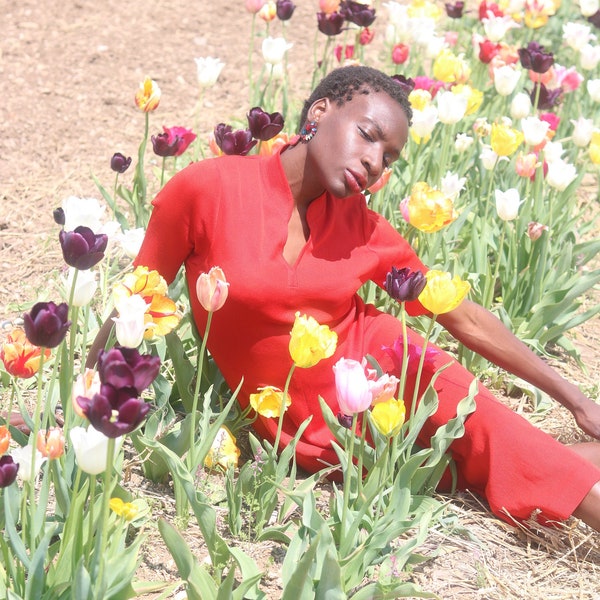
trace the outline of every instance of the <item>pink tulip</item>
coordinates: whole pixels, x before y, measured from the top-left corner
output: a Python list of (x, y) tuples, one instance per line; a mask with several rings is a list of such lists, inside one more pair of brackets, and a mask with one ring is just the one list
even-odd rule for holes
[(219, 310), (224, 304), (228, 295), (228, 288), (229, 284), (226, 280), (224, 273), (220, 267), (212, 267), (208, 273), (202, 273), (198, 278), (196, 285), (196, 291), (199, 302), (207, 311), (212, 312)]
[(360, 362), (350, 359), (340, 358), (333, 368), (335, 379), (337, 398), (341, 413), (347, 415), (363, 412), (370, 406), (372, 400), (372, 396), (366, 374), (364, 369)]
[(266, 0), (246, 0), (245, 3), (246, 10), (253, 14), (258, 12), (262, 7), (265, 4)]

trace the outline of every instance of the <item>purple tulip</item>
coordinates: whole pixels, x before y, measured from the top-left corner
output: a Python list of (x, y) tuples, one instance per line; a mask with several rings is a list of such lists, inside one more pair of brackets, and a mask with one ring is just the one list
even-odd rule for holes
[(411, 78), (405, 76), (401, 74), (395, 74), (390, 77), (399, 84), (403, 90), (407, 97), (415, 88), (415, 81)]
[(360, 27), (369, 27), (374, 21), (376, 17), (376, 12), (374, 8), (370, 8), (363, 4), (352, 0), (346, 0), (342, 2), (340, 12), (344, 17), (346, 21), (353, 23)]
[(23, 315), (25, 333), (30, 343), (38, 347), (51, 348), (58, 346), (64, 338), (71, 323), (68, 319), (68, 307), (67, 303), (62, 303), (57, 305), (53, 302), (37, 302), (29, 312)]
[(250, 132), (253, 138), (263, 141), (267, 141), (274, 137), (283, 129), (284, 121), (283, 117), (279, 112), (269, 113), (265, 112), (259, 107), (254, 107), (248, 113), (247, 118)]
[(600, 10), (597, 11), (597, 12), (592, 15), (587, 17), (587, 21), (594, 25), (596, 28), (600, 28)]
[(155, 154), (161, 157), (171, 157), (176, 155), (181, 141), (181, 138), (177, 136), (171, 139), (168, 133), (163, 133), (150, 136), (153, 148)]
[(296, 6), (291, 0), (277, 0), (276, 5), (276, 12), (277, 16), (281, 21), (285, 21), (291, 18)]
[(544, 48), (538, 43), (532, 40), (527, 47), (518, 49), (521, 65), (525, 68), (540, 74), (546, 73), (554, 63), (553, 54), (545, 52)]
[(352, 427), (353, 417), (352, 415), (347, 415), (340, 412), (337, 415), (337, 419), (340, 426), (344, 428), (349, 429)]
[[(535, 104), (537, 98), (537, 108), (541, 110), (549, 110), (558, 104), (562, 93), (561, 87), (551, 90), (549, 90), (542, 82), (535, 84), (530, 94), (531, 104)], [(538, 91), (538, 86), (539, 88), (539, 94)]]
[(121, 153), (117, 152), (112, 156), (110, 164), (112, 170), (120, 174), (124, 173), (129, 167), (131, 165), (132, 159), (131, 157), (126, 157)]
[(131, 387), (116, 388), (109, 384), (102, 384), (99, 392), (88, 398), (81, 396), (77, 396), (77, 402), (93, 427), (109, 438), (116, 438), (131, 432), (141, 424), (150, 409), (150, 405), (143, 400), (137, 397), (137, 391)]
[(13, 458), (9, 454), (4, 456), (0, 457), (0, 488), (4, 488), (9, 486), (15, 481), (17, 473), (19, 468), (19, 464), (14, 462)]
[(138, 395), (152, 383), (160, 370), (160, 358), (156, 356), (142, 355), (134, 348), (115, 347), (107, 351), (102, 350), (99, 354), (97, 366), (101, 383), (110, 385), (116, 389), (126, 388), (131, 389)]
[(257, 144), (257, 140), (253, 140), (250, 130), (239, 130), (233, 131), (231, 126), (220, 123), (215, 128), (214, 132), (215, 140), (219, 148), (227, 155), (245, 155)]
[(339, 12), (335, 12), (328, 14), (324, 12), (317, 13), (318, 30), (328, 36), (334, 36), (341, 33), (345, 20), (344, 15)]
[(454, 19), (458, 19), (462, 18), (463, 14), (464, 6), (464, 1), (458, 1), (454, 3), (445, 3), (446, 12), (448, 17)]
[(424, 274), (420, 271), (414, 271), (411, 273), (409, 268), (398, 269), (393, 266), (391, 272), (388, 272), (384, 286), (389, 295), (397, 301), (404, 302), (416, 300), (425, 287), (427, 282)]
[(80, 270), (86, 270), (97, 264), (104, 256), (108, 241), (108, 236), (105, 234), (94, 234), (90, 228), (83, 226), (77, 226), (73, 232), (65, 232), (63, 229), (59, 234), (59, 238), (65, 262), (69, 265)]
[[(400, 336), (395, 341), (391, 347), (384, 346), (383, 349), (392, 360), (394, 364), (394, 374), (400, 375), (401, 371), (403, 359), (403, 340)], [(409, 341), (408, 346), (408, 359), (407, 374), (410, 376), (416, 376), (423, 348), (414, 344)], [(424, 361), (423, 372), (432, 376), (436, 370), (435, 359), (441, 352), (432, 346), (428, 346), (426, 350)]]
[(53, 218), (55, 222), (59, 225), (64, 226), (66, 219), (64, 209), (61, 207), (59, 207), (53, 210)]

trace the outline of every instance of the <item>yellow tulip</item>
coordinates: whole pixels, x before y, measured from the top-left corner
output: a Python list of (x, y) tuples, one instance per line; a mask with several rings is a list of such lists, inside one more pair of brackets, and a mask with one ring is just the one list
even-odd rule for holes
[(236, 439), (227, 427), (221, 426), (204, 460), (204, 464), (206, 468), (214, 470), (220, 468), (227, 470), (229, 466), (236, 468), (238, 464), (238, 460), (241, 453), (236, 444)]
[(592, 137), (588, 151), (591, 160), (593, 164), (600, 164), (600, 132), (593, 132)]
[[(280, 416), (283, 397), (283, 393), (280, 389), (273, 386), (266, 386), (258, 389), (258, 393), (249, 395), (250, 404), (257, 413), (267, 418), (275, 418)], [(285, 409), (291, 405), (291, 398), (288, 393), (286, 396)]]
[(337, 334), (329, 329), (326, 325), (321, 325), (312, 317), (304, 315), (302, 317), (299, 312), (296, 312), (289, 345), (289, 351), (293, 361), (298, 367), (307, 368), (314, 366), (323, 359), (331, 357), (335, 351), (337, 343)]
[(466, 84), (459, 84), (452, 87), (452, 93), (465, 95), (467, 98), (467, 104), (466, 115), (474, 114), (480, 107), (483, 101), (483, 92)]
[(115, 497), (110, 499), (109, 503), (110, 509), (118, 515), (122, 517), (127, 521), (130, 521), (134, 519), (138, 512), (138, 507), (134, 504), (130, 502), (124, 502), (120, 497)]
[(430, 92), (426, 90), (422, 89), (415, 89), (410, 92), (408, 98), (410, 103), (413, 110), (423, 110), (432, 103), (432, 97)]
[(392, 437), (398, 434), (405, 420), (406, 409), (403, 401), (392, 398), (389, 400), (375, 404), (371, 410), (371, 419), (376, 428), (383, 436)]
[(422, 305), (433, 314), (437, 315), (446, 313), (458, 307), (467, 295), (470, 289), (470, 284), (456, 276), (452, 278), (450, 273), (436, 270), (431, 270), (426, 273), (427, 285), (421, 293), (418, 298)]
[(156, 270), (150, 271), (146, 266), (139, 266), (131, 273), (125, 275), (121, 281), (114, 286), (113, 293), (116, 305), (122, 297), (123, 298), (136, 294), (140, 295), (147, 300), (155, 295), (166, 295), (168, 286), (164, 279)]
[(468, 63), (460, 56), (456, 56), (450, 49), (443, 49), (434, 61), (433, 68), (433, 77), (446, 83), (465, 83), (469, 78), (471, 72)]
[(135, 102), (137, 107), (144, 112), (150, 112), (155, 110), (159, 106), (161, 95), (161, 91), (158, 85), (151, 78), (147, 77), (141, 83), (135, 95)]
[(409, 5), (407, 9), (407, 15), (411, 18), (426, 18), (436, 20), (440, 19), (443, 13), (442, 9), (434, 3), (428, 0), (413, 0)]
[(406, 216), (409, 223), (421, 231), (430, 233), (438, 231), (455, 220), (457, 216), (452, 199), (445, 195), (440, 191), (430, 187), (426, 182), (417, 182), (413, 187), (406, 206), (408, 214)]
[(524, 137), (523, 133), (507, 125), (497, 123), (493, 123), (491, 129), (491, 147), (498, 156), (510, 156), (516, 151), (523, 141)]

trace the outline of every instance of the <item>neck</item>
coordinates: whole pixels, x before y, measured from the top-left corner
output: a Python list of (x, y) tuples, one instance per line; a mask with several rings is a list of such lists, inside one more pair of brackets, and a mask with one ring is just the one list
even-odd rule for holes
[(311, 169), (309, 163), (306, 143), (299, 142), (296, 145), (288, 147), (281, 155), (281, 161), (287, 179), (290, 186), (291, 192), (297, 206), (304, 209), (316, 198), (324, 192), (324, 188), (311, 177)]

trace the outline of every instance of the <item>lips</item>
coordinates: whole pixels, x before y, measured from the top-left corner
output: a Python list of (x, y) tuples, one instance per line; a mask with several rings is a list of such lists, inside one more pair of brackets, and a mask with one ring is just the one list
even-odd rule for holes
[(365, 189), (367, 182), (365, 178), (361, 175), (349, 169), (345, 169), (345, 175), (346, 181), (350, 190), (356, 193), (360, 193)]

